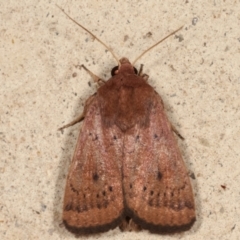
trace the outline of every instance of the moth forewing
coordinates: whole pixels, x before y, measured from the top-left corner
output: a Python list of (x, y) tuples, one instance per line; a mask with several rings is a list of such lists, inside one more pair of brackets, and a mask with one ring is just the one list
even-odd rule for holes
[[(175, 138), (174, 132), (181, 136), (169, 121), (164, 111), (162, 99), (146, 81), (146, 75), (142, 74), (142, 65), (139, 75), (127, 58), (123, 58), (118, 61), (118, 67), (112, 70), (113, 76), (107, 81), (102, 80), (83, 66), (100, 86), (95, 94), (89, 98), (86, 102), (83, 114), (75, 120), (60, 129), (73, 125), (84, 119), (68, 174), (65, 191), (63, 211), (63, 221), (67, 229), (75, 233), (96, 233), (110, 230), (120, 225), (122, 230), (128, 223), (153, 232), (175, 232), (189, 229), (195, 221), (195, 207), (193, 193), (188, 174)], [(135, 61), (144, 54), (158, 44), (181, 29), (181, 27), (145, 51)], [(88, 30), (78, 23), (65, 13), (73, 21), (93, 36), (108, 49), (105, 44)], [(115, 59), (115, 54), (110, 50)]]

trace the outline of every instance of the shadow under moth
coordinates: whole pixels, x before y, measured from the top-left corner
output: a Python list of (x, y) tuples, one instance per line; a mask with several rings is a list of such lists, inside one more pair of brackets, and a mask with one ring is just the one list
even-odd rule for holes
[[(93, 36), (109, 50), (118, 62), (118, 66), (112, 70), (112, 77), (107, 81), (102, 80), (92, 73), (86, 67), (82, 66), (100, 86), (95, 94), (88, 98), (81, 116), (60, 129), (70, 126), (84, 119), (68, 174), (65, 191), (62, 220), (68, 231), (78, 234), (95, 233), (107, 231), (118, 226), (122, 229), (146, 229), (151, 232), (162, 233), (168, 232), (172, 233), (189, 229), (195, 221), (195, 207), (193, 193), (187, 170), (184, 163), (173, 132), (182, 137), (170, 123), (164, 111), (163, 101), (159, 95), (147, 82), (148, 76), (142, 73), (142, 64), (139, 73), (132, 65), (127, 58), (118, 59), (110, 49), (88, 30), (74, 20), (61, 9), (69, 18)], [(180, 28), (157, 43), (153, 47), (177, 32)]]

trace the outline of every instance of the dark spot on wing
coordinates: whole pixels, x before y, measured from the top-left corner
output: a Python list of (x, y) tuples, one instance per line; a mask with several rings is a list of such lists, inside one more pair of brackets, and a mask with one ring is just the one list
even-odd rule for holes
[(97, 173), (93, 173), (93, 177), (92, 175), (94, 181), (97, 181), (99, 179), (99, 175)]
[(70, 186), (70, 187), (72, 191), (78, 195), (79, 195), (79, 194), (78, 190), (75, 189), (71, 183)]
[(67, 203), (67, 205), (65, 207), (65, 211), (69, 211), (72, 210), (72, 203)]
[(108, 208), (107, 207), (109, 203), (108, 201), (104, 201), (103, 206), (104, 208)]
[(153, 199), (150, 199), (148, 202), (149, 205), (152, 206), (153, 206)]
[(76, 210), (79, 214), (81, 211), (81, 209), (79, 205), (77, 205), (75, 209), (75, 212)]
[(83, 205), (82, 210), (81, 212), (88, 211), (88, 209), (86, 205)]
[(159, 170), (157, 176), (158, 181), (159, 180), (161, 180), (163, 175), (162, 174)]
[(190, 209), (194, 207), (192, 203), (188, 201), (186, 201), (185, 204), (186, 207)]
[(170, 208), (176, 211), (179, 211), (185, 208), (185, 203), (181, 201), (179, 202), (174, 202), (170, 203)]

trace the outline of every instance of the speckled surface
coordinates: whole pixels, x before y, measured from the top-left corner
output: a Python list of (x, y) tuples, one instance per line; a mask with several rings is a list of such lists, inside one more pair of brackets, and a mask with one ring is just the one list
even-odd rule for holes
[(140, 59), (137, 64), (144, 63), (144, 72), (150, 76), (150, 83), (163, 98), (169, 118), (185, 138), (185, 142), (179, 141), (188, 168), (195, 176), (192, 182), (196, 198), (197, 214), (197, 222), (190, 231), (175, 235), (155, 235), (144, 231), (137, 233), (127, 232), (123, 233), (116, 229), (103, 234), (88, 237), (88, 239), (220, 239), (240, 239), (240, 193), (239, 189), (240, 175), (240, 33), (240, 1), (179, 1), (175, 0), (163, 1), (45, 1), (1, 1), (0, 39), (0, 149), (1, 155), (0, 170), (0, 239), (76, 239), (61, 226), (62, 203), (66, 176), (80, 126), (79, 124), (65, 130), (63, 134), (56, 129), (70, 121), (82, 111), (84, 102), (96, 89), (93, 83), (89, 86), (91, 78), (86, 72), (74, 66), (83, 63), (96, 74), (105, 79), (110, 78), (110, 70), (117, 64), (112, 57), (98, 42), (68, 19), (55, 5), (56, 3), (110, 46), (119, 57), (126, 56), (132, 61), (144, 50), (172, 31), (184, 24), (184, 29), (175, 36), (170, 38)]

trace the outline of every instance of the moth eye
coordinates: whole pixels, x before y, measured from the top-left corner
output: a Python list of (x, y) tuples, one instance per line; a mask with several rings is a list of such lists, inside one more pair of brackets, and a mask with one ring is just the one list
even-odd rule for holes
[(118, 66), (115, 66), (111, 71), (111, 75), (113, 76), (117, 75)]
[(109, 186), (109, 191), (112, 192), (113, 191), (112, 186)]
[(138, 70), (134, 67), (134, 71), (136, 75), (138, 74)]
[(146, 191), (147, 187), (145, 185), (143, 188), (143, 191)]

